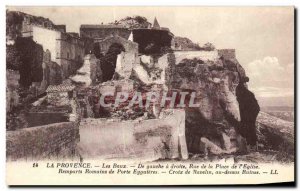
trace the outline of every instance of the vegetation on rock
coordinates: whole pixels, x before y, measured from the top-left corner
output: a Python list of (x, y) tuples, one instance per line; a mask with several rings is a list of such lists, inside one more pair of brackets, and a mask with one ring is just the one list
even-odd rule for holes
[(24, 87), (29, 87), (32, 83), (33, 82), (38, 82), (42, 81), (43, 75), (42, 67), (43, 55), (43, 49), (41, 45), (37, 44), (30, 38), (22, 38), (18, 37), (16, 40), (14, 45), (8, 45), (7, 48), (7, 59), (6, 57), (7, 63), (7, 69), (18, 70), (20, 74), (20, 85)]
[(147, 21), (147, 19), (145, 17), (139, 16), (128, 17), (130, 16), (127, 17), (122, 19), (121, 18), (118, 22), (117, 19), (114, 23), (110, 23), (112, 24), (121, 25), (128, 28), (132, 29), (141, 28), (149, 28), (151, 25), (151, 23)]

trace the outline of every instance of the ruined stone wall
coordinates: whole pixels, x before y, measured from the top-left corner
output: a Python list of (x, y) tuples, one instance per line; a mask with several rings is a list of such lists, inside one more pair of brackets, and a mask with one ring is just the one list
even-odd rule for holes
[(80, 131), (81, 139), (79, 145), (79, 153), (84, 159), (101, 158), (127, 158), (137, 160), (152, 160), (164, 158), (181, 158), (186, 159), (188, 156), (185, 141), (185, 135), (184, 131), (185, 127), (185, 113), (181, 110), (171, 110), (165, 113), (167, 115), (159, 119), (153, 119), (138, 121), (140, 120), (111, 121), (104, 119), (93, 119), (89, 118), (82, 121), (80, 125)]
[(82, 38), (84, 37), (80, 37), (84, 43), (85, 54), (89, 54), (94, 53), (94, 39), (86, 37)]
[(66, 78), (72, 74), (74, 74), (78, 68), (82, 65), (85, 52), (84, 42), (80, 39), (71, 35), (56, 30), (45, 28), (38, 26), (34, 25), (30, 25), (32, 31), (31, 35), (34, 41), (42, 45), (44, 52), (49, 50), (51, 54), (51, 61), (56, 63), (60, 66), (63, 72), (61, 77)]
[(61, 66), (60, 66), (55, 62), (51, 61), (51, 52), (48, 50), (46, 50), (43, 55), (43, 77), (42, 86), (45, 87), (45, 91), (49, 84), (50, 85), (57, 85), (62, 83), (62, 71)]
[(127, 52), (132, 52), (137, 54), (138, 52), (138, 46), (140, 46), (136, 43), (128, 40), (120, 36), (115, 36), (111, 37), (107, 37), (106, 39), (99, 41), (96, 42), (99, 43), (100, 50), (103, 55), (105, 55), (109, 49), (112, 44), (121, 44), (124, 48), (126, 53)]
[(21, 36), (24, 37), (31, 37), (33, 33), (33, 28), (32, 26), (34, 25), (28, 24), (30, 23), (25, 20), (27, 19), (24, 19), (21, 26), (22, 26), (21, 31)]
[(66, 33), (66, 25), (56, 25), (56, 29), (62, 32)]
[(166, 83), (166, 71), (169, 66), (170, 66), (169, 59), (169, 55), (171, 54), (165, 54), (161, 56), (159, 55), (152, 55), (146, 56), (148, 55), (143, 55), (139, 56), (139, 62), (138, 62), (134, 65), (133, 72), (134, 70), (134, 75), (139, 78), (142, 82), (146, 84), (150, 84), (154, 83), (156, 84), (165, 85)]
[(55, 62), (53, 62), (49, 61), (51, 62), (46, 63), (47, 70), (44, 72), (48, 74), (46, 80), (47, 78), (48, 84), (49, 85), (58, 85), (62, 83), (62, 78), (63, 80), (62, 75), (63, 75), (62, 72), (61, 66), (60, 66)]
[(57, 40), (55, 39), (60, 39), (61, 33), (61, 32), (54, 30), (49, 29), (40, 27), (41, 26), (30, 25), (30, 26), (32, 29), (32, 33), (31, 35), (34, 41), (39, 44), (43, 46), (43, 49), (44, 51), (49, 50), (51, 53), (51, 61), (56, 61), (57, 53)]
[(30, 112), (26, 113), (26, 119), (28, 123), (28, 127), (32, 127), (45, 125), (62, 122), (68, 122), (69, 120), (69, 114), (67, 114), (64, 112), (42, 111), (40, 112)]
[(97, 25), (95, 26), (92, 25), (90, 28), (86, 28), (82, 27), (80, 29), (80, 37), (86, 37), (96, 39), (103, 39), (112, 35), (117, 35), (122, 37), (126, 39), (128, 39), (128, 38), (130, 34), (130, 30), (126, 28), (120, 27), (110, 27), (108, 26), (107, 28), (103, 27), (97, 27)]
[(207, 60), (213, 61), (219, 58), (218, 52), (216, 51), (175, 51), (174, 54), (176, 58), (176, 64), (180, 63), (183, 59), (193, 59), (195, 58), (200, 59), (204, 61), (209, 61)]
[(78, 125), (73, 122), (65, 122), (61, 123), (56, 123), (48, 125), (32, 127), (18, 130), (14, 131), (6, 131), (6, 152), (7, 160), (25, 160), (48, 159), (57, 159), (74, 157), (76, 153), (75, 152), (76, 144), (79, 140), (79, 132)]
[(118, 80), (114, 81), (114, 80), (106, 82), (103, 83), (99, 85), (98, 90), (100, 94), (106, 94), (104, 93), (115, 94), (116, 90), (120, 91), (123, 91), (128, 92), (133, 91), (134, 83), (132, 80), (126, 79), (121, 79), (123, 80)]
[(137, 57), (135, 52), (121, 52), (118, 56), (117, 58), (116, 65), (115, 73), (117, 73), (119, 78), (122, 79), (129, 79), (130, 76), (134, 65), (139, 63), (138, 57)]
[(219, 56), (221, 57), (222, 56), (223, 58), (229, 60), (227, 59), (232, 59), (236, 58), (235, 49), (218, 49), (217, 51)]
[(47, 100), (49, 104), (56, 106), (62, 106), (67, 105), (71, 102), (70, 101), (69, 97), (68, 92), (47, 92)]
[(62, 66), (64, 77), (65, 78), (66, 78), (77, 71), (76, 70), (80, 68), (83, 62), (83, 60), (85, 53), (84, 42), (77, 38), (65, 33), (61, 33), (60, 37), (57, 41), (56, 54), (56, 62), (60, 65)]
[(75, 75), (69, 78), (72, 80), (72, 81), (85, 87), (87, 87), (91, 85), (93, 85), (98, 82), (102, 82), (103, 73), (102, 72), (101, 67), (100, 60), (95, 57), (95, 55), (91, 54), (87, 54), (84, 58), (84, 62), (82, 67), (78, 70), (77, 71), (76, 75)]
[(94, 55), (89, 56), (91, 57), (85, 56), (85, 62), (89, 62), (89, 67), (90, 77), (92, 84), (95, 84), (97, 82), (102, 82), (103, 73), (101, 69), (100, 60), (95, 57)]
[[(41, 17), (37, 17), (23, 13), (19, 12), (11, 12), (11, 14), (15, 14), (19, 15), (18, 21), (15, 27), (11, 26), (7, 32), (8, 35), (12, 37), (9, 38), (15, 38), (15, 36), (22, 35), (22, 37), (32, 37), (33, 41), (39, 44), (43, 47), (43, 51), (45, 52), (49, 50), (51, 54), (51, 61), (56, 63), (62, 67), (63, 73), (62, 77), (67, 78), (70, 74), (74, 74), (77, 69), (81, 66), (85, 52), (84, 42), (79, 38), (71, 34), (66, 33), (61, 31), (61, 26), (57, 26), (53, 24), (50, 20)], [(17, 27), (18, 31), (10, 30)]]

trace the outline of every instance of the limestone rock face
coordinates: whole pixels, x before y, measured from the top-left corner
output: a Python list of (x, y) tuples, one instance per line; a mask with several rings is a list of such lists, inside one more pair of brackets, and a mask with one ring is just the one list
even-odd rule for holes
[(253, 93), (248, 90), (246, 83), (249, 79), (247, 78), (244, 70), (235, 58), (226, 60), (222, 57), (213, 58), (212, 60), (205, 58), (201, 59), (201, 54), (197, 55), (192, 58), (188, 55), (183, 54), (175, 55), (175, 60), (171, 62), (168, 70), (169, 80), (167, 83), (169, 89), (174, 89), (182, 91), (196, 92), (196, 97), (195, 102), (201, 106), (194, 108), (186, 108), (186, 135), (189, 152), (194, 153), (211, 153), (215, 154), (228, 153), (239, 151), (244, 152), (245, 144), (245, 139), (247, 144), (253, 145), (256, 141), (256, 130), (255, 123), (257, 115), (259, 111), (259, 106)]

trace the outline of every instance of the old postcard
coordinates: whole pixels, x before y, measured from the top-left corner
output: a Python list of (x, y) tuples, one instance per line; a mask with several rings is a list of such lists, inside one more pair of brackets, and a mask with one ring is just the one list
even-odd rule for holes
[(267, 184), (276, 183), (295, 184), (294, 81), (294, 7), (91, 7), (50, 7), (6, 6), (6, 180), (8, 185), (213, 185)]

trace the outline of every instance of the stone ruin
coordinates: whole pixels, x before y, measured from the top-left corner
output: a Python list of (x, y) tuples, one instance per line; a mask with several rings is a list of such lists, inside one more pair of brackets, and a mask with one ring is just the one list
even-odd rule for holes
[[(256, 145), (255, 123), (256, 117), (259, 111), (259, 107), (254, 96), (247, 88), (246, 83), (248, 79), (244, 70), (234, 56), (234, 52), (230, 51), (228, 55), (222, 51), (200, 52), (177, 52), (158, 55), (139, 55), (135, 56), (130, 53), (122, 52), (118, 55), (116, 62), (115, 79), (93, 87), (97, 93), (84, 100), (90, 100), (88, 104), (91, 116), (85, 115), (81, 126), (81, 132), (88, 137), (95, 137), (95, 142), (82, 138), (79, 144), (79, 151), (83, 158), (95, 157), (120, 158), (138, 158), (148, 160), (179, 157), (188, 158), (189, 154), (216, 155), (240, 153), (246, 153), (248, 145)], [(101, 94), (109, 92), (114, 95), (119, 91), (129, 92), (140, 91), (144, 92), (155, 91), (160, 93), (166, 91), (197, 91), (196, 101), (201, 105), (197, 108), (186, 108), (180, 109), (182, 119), (180, 123), (175, 122), (177, 117), (169, 116), (167, 120), (174, 120), (169, 127), (173, 133), (168, 134), (172, 138), (176, 137), (176, 151), (179, 155), (170, 154), (168, 150), (175, 147), (166, 141), (164, 137), (156, 137), (155, 142), (152, 137), (153, 132), (147, 128), (165, 131), (168, 127), (159, 124), (165, 120), (163, 116), (165, 112), (171, 111), (176, 113), (178, 109), (171, 109), (154, 104), (147, 108), (130, 108), (127, 103), (117, 108), (101, 108), (97, 102)], [(142, 138), (135, 133), (136, 127), (149, 136)], [(185, 134), (179, 136), (175, 131), (180, 125)], [(105, 135), (104, 141), (96, 138), (101, 135)], [(151, 145), (154, 141), (158, 146)], [(184, 127), (182, 127), (182, 120), (184, 120)], [(123, 141), (112, 141), (117, 139)], [(145, 124), (151, 124), (151, 127)], [(127, 57), (131, 59), (123, 59)]]
[[(69, 77), (77, 87), (77, 96), (81, 111), (80, 133), (81, 137), (78, 147), (78, 153), (83, 159), (96, 158), (137, 158), (147, 160), (155, 160), (165, 158), (180, 158), (187, 159), (191, 154), (216, 155), (239, 153), (246, 153), (249, 145), (256, 145), (255, 123), (256, 117), (259, 111), (259, 107), (254, 96), (247, 88), (246, 83), (248, 79), (244, 70), (235, 58), (235, 49), (229, 49), (202, 51), (178, 51), (164, 52), (162, 48), (160, 53), (144, 54), (139, 51), (138, 44), (117, 35), (115, 35), (96, 42), (100, 48), (100, 55), (107, 55), (111, 45), (117, 43), (123, 48), (116, 57), (114, 73), (112, 79), (108, 81), (101, 82), (101, 77), (106, 71), (102, 70), (105, 63), (101, 57), (90, 54), (86, 56), (83, 66), (77, 71), (77, 75)], [(135, 91), (146, 92), (156, 92), (160, 94), (164, 92), (185, 91), (197, 93), (196, 102), (201, 104), (196, 108), (174, 108), (162, 107), (159, 102), (151, 104), (148, 108), (144, 107), (129, 106), (128, 101), (123, 103), (118, 107), (100, 107), (99, 98), (104, 94), (108, 93), (115, 95), (104, 101), (113, 102), (117, 93), (123, 91), (128, 92), (130, 101)], [(143, 97), (143, 103), (148, 99)]]
[[(88, 25), (82, 26), (80, 36), (84, 42), (85, 54), (82, 66), (73, 74), (62, 80), (61, 84), (56, 82), (57, 77), (62, 75), (54, 69), (52, 61), (48, 58), (51, 54), (47, 50), (44, 59), (44, 72), (43, 81), (55, 81), (55, 85), (49, 89), (55, 89), (59, 86), (68, 87), (75, 86), (74, 95), (68, 102), (69, 92), (57, 93), (47, 92), (48, 101), (62, 96), (67, 103), (72, 107), (72, 113), (76, 117), (70, 115), (69, 121), (75, 121), (79, 128), (80, 140), (75, 150), (82, 159), (99, 158), (129, 158), (150, 160), (180, 158), (186, 159), (197, 153), (204, 156), (240, 153), (246, 153), (248, 145), (255, 145), (257, 140), (255, 123), (259, 108), (258, 104), (253, 93), (248, 90), (246, 83), (249, 80), (236, 58), (234, 49), (186, 51), (172, 49), (174, 35), (166, 28), (160, 27), (156, 19), (155, 28), (147, 28), (137, 29), (124, 26), (104, 25), (96, 26)], [(104, 100), (109, 103), (115, 101), (115, 95), (121, 91), (127, 92), (129, 96), (128, 100), (133, 99), (133, 92), (155, 92), (161, 95), (165, 92), (196, 92), (195, 101), (200, 104), (198, 107), (172, 108), (161, 106), (159, 102), (152, 103), (147, 107), (130, 106), (127, 100), (117, 107), (101, 107), (99, 100), (102, 94), (110, 93), (114, 95)], [(97, 31), (104, 31), (105, 36), (98, 37)], [(44, 102), (42, 98), (40, 103), (36, 102), (32, 106), (37, 107)], [(142, 103), (146, 102), (148, 98), (142, 95)], [(112, 72), (112, 77), (107, 78), (107, 72)], [(162, 34), (165, 38), (163, 40), (159, 39)], [(144, 38), (145, 33), (150, 38)], [(55, 106), (56, 102), (51, 102)]]

